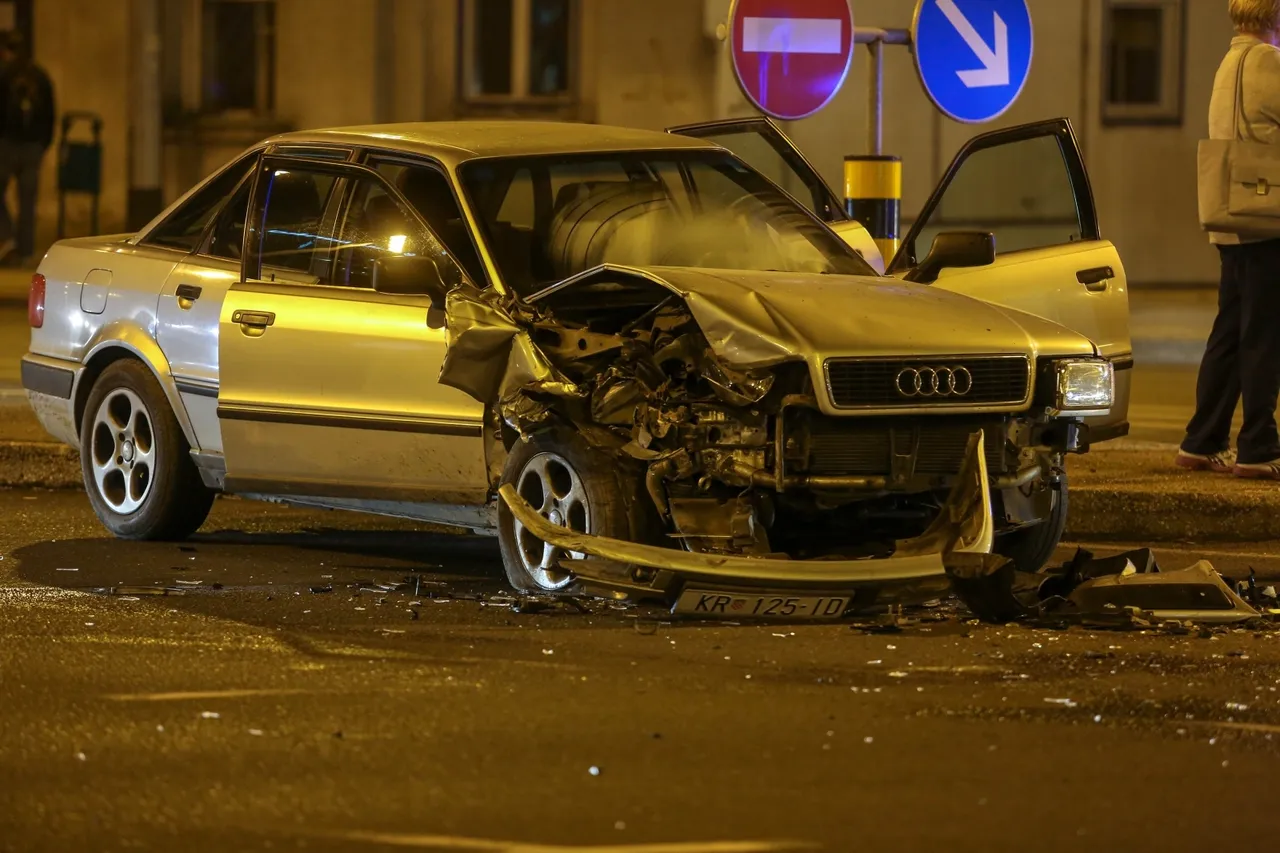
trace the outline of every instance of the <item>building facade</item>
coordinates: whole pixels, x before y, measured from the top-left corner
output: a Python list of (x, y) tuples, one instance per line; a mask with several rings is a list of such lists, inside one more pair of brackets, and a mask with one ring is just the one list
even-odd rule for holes
[[(138, 63), (158, 64), (163, 198), (171, 201), (194, 182), (261, 137), (283, 129), (488, 116), (532, 117), (656, 128), (695, 121), (753, 114), (733, 80), (727, 46), (718, 33), (730, 0), (0, 0), (0, 24), (28, 27), (36, 55), (55, 81), (60, 109), (95, 112), (105, 120), (102, 230), (122, 230), (139, 168), (130, 147), (148, 143), (138, 117)], [(1091, 173), (1105, 235), (1119, 245), (1134, 284), (1210, 284), (1217, 279), (1217, 260), (1196, 222), (1196, 144), (1204, 134), (1213, 75), (1232, 35), (1223, 0), (1029, 0), (1037, 33), (1031, 77), (1017, 105), (990, 125), (964, 125), (942, 118), (925, 98), (909, 48), (885, 48), (884, 151), (904, 158), (904, 221), (921, 206), (956, 151), (971, 135), (998, 127), (1062, 115), (1072, 119)], [(860, 48), (844, 88), (827, 109), (812, 118), (787, 124), (786, 130), (840, 191), (843, 156), (867, 152), (869, 53)], [(1002, 162), (974, 191), (975, 216), (1055, 228), (1064, 216), (1035, 172)], [(858, 26), (909, 28), (916, 0), (855, 0)], [(41, 233), (52, 239), (58, 203), (52, 157), (44, 173)], [(68, 232), (83, 233), (87, 225), (83, 198), (69, 200)]]

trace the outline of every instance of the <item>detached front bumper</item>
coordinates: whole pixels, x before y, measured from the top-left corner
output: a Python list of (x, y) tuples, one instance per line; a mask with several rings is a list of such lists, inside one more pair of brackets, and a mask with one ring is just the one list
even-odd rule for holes
[(584, 534), (551, 523), (526, 502), (509, 483), (500, 488), (501, 497), (524, 527), (542, 541), (563, 550), (596, 558), (567, 561), (565, 565), (589, 591), (620, 597), (663, 597), (672, 601), (687, 587), (730, 592), (851, 596), (854, 609), (874, 603), (894, 603), (926, 600), (948, 589), (953, 573), (970, 578), (995, 570), (997, 561), (991, 557), (995, 531), (983, 436), (979, 431), (969, 439), (964, 465), (937, 519), (921, 537), (898, 542), (891, 557), (848, 560), (791, 560), (699, 553)]

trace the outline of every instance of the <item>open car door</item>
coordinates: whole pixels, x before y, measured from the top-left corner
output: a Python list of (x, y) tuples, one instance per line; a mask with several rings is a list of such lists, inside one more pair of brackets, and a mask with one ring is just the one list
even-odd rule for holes
[(1089, 419), (1089, 442), (1106, 441), (1126, 434), (1133, 361), (1126, 276), (1116, 248), (1101, 237), (1091, 186), (1070, 122), (1064, 118), (1005, 129), (975, 137), (962, 148), (908, 233), (887, 272), (904, 277), (920, 266), (938, 234), (951, 231), (989, 232), (995, 236), (996, 262), (988, 266), (940, 270), (933, 285), (1048, 319), (1088, 337), (1116, 369), (1116, 401), (1109, 416)]
[(806, 207), (825, 223), (879, 272), (884, 272), (887, 261), (867, 230), (846, 213), (842, 201), (794, 144), (771, 119), (761, 117), (748, 119), (733, 119), (672, 127), (666, 132), (707, 140), (724, 147)]

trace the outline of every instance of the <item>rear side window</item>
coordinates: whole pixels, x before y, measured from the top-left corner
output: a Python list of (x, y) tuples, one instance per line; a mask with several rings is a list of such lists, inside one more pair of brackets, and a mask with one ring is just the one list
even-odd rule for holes
[(197, 250), (207, 227), (253, 167), (257, 159), (256, 153), (230, 166), (184, 203), (146, 237), (144, 244), (193, 252)]
[(253, 183), (252, 176), (247, 176), (218, 215), (209, 244), (205, 251), (210, 256), (239, 262), (242, 254), (242, 244), (247, 218), (247, 210)]

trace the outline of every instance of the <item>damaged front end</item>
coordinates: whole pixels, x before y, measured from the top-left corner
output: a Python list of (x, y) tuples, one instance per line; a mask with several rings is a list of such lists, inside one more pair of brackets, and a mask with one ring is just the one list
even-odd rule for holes
[(916, 465), (885, 471), (849, 471), (858, 450), (847, 434), (830, 435), (830, 419), (822, 415), (803, 354), (789, 344), (787, 323), (762, 299), (736, 309), (697, 293), (681, 292), (650, 271), (600, 267), (520, 303), (490, 291), (455, 289), (446, 300), (448, 350), (440, 381), (485, 402), (500, 419), (506, 447), (536, 435), (572, 433), (634, 475), (658, 532), (642, 541), (626, 531), (573, 529), (520, 495), (509, 472), (493, 486), (521, 528), (546, 544), (583, 588), (607, 595), (663, 598), (678, 605), (690, 590), (836, 596), (843, 612), (874, 604), (925, 600), (948, 590), (952, 574), (974, 579), (994, 574), (1006, 561), (991, 555), (995, 535), (989, 462), (1004, 453), (1004, 436), (977, 422), (960, 424), (949, 434), (951, 468)]
[(589, 535), (549, 522), (524, 500), (510, 483), (500, 486), (500, 495), (517, 519), (542, 540), (566, 553), (585, 554), (601, 559), (575, 562), (575, 571), (587, 587), (610, 593), (659, 594), (673, 600), (689, 589), (746, 592), (764, 590), (777, 595), (850, 595), (849, 609), (859, 609), (877, 603), (895, 603), (927, 599), (949, 589), (951, 571), (982, 575), (992, 572), (1006, 561), (991, 554), (994, 532), (981, 433), (973, 435), (962, 474), (932, 525), (920, 536), (895, 543), (886, 554), (853, 559), (781, 559), (679, 549)]

